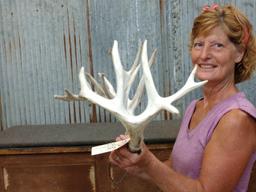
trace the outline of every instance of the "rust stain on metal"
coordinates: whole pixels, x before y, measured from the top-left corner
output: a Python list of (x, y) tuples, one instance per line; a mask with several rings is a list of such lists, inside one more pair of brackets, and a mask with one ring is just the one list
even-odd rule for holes
[(71, 39), (70, 30), (69, 28), (68, 41), (69, 45), (69, 49), (70, 63), (71, 74), (71, 78), (72, 82), (74, 82), (73, 71), (73, 65), (72, 56), (72, 52)]
[(112, 48), (109, 48), (107, 51), (107, 53), (110, 57), (112, 53)]
[(164, 120), (169, 120), (173, 119), (172, 114), (169, 112), (168, 111), (164, 111)]
[(19, 46), (18, 44), (19, 50), (19, 52), (20, 56), (19, 54), (20, 58), (20, 63), (22, 67), (23, 65), (22, 60), (23, 62), (22, 55), (22, 51), (21, 38), (19, 32), (18, 33), (18, 42)]
[(91, 20), (90, 9), (90, 5), (89, 0), (87, 0), (87, 7), (86, 5), (87, 9), (86, 11), (87, 15), (87, 35), (88, 33), (87, 46), (88, 49), (87, 53), (88, 59), (89, 71), (92, 76), (94, 74), (93, 67), (93, 62), (92, 51), (93, 53), (92, 48), (92, 40), (91, 36), (92, 38), (91, 27)]
[(73, 123), (76, 123), (76, 115), (75, 110), (76, 112), (75, 107), (75, 102), (72, 102), (71, 105), (73, 113)]
[(167, 3), (165, 1), (167, 0), (161, 0), (159, 1), (160, 5), (160, 11), (162, 14), (165, 7), (165, 3)]
[(80, 55), (80, 61), (82, 61), (82, 57), (83, 53), (82, 53), (81, 40), (80, 36), (79, 34), (78, 41), (79, 45), (79, 49), (80, 53), (79, 51)]
[[(77, 58), (77, 47), (76, 47), (77, 46), (77, 39), (76, 39), (76, 35), (74, 34), (73, 40), (74, 39), (74, 47), (75, 47), (75, 63), (76, 63), (76, 66), (78, 64), (78, 58)], [(75, 28), (75, 27), (74, 27)], [(75, 29), (74, 30), (75, 30)]]
[(95, 167), (93, 166), (91, 166), (89, 172), (89, 178), (92, 186), (92, 190), (95, 191), (96, 191), (95, 178)]
[(6, 168), (3, 168), (3, 172), (4, 182), (4, 188), (7, 192), (9, 185), (9, 176), (7, 171)]
[(65, 61), (67, 64), (67, 58), (66, 45), (66, 37), (64, 32), (63, 36), (64, 50)]
[(2, 108), (3, 110), (2, 103), (2, 97), (0, 97), (0, 131), (3, 131), (4, 130), (3, 119), (3, 111)]
[(165, 13), (165, 8), (166, 4), (165, 0), (160, 0), (160, 19), (161, 31), (164, 31), (165, 30), (164, 26), (165, 27), (164, 21)]
[(74, 49), (75, 53), (75, 61), (76, 67), (78, 65), (77, 50), (77, 42), (76, 31), (76, 27), (74, 17), (73, 19), (73, 24), (74, 28), (73, 26), (74, 33), (73, 37), (74, 45), (75, 51)]
[[(91, 29), (91, 23), (90, 6), (90, 0), (87, 0), (86, 3), (87, 25), (87, 31), (88, 37), (87, 44), (88, 52), (87, 50), (88, 61), (89, 71), (92, 76), (93, 76), (94, 72), (93, 69), (93, 65), (92, 48), (92, 41), (91, 36), (92, 38)], [(97, 121), (96, 105), (92, 103), (92, 112), (90, 116), (90, 122), (97, 122)]]
[[(160, 7), (160, 19), (161, 33), (164, 33), (166, 29), (166, 18), (165, 20), (166, 14), (166, 0), (161, 0), (159, 1)], [(162, 114), (164, 118), (164, 120), (167, 120), (172, 119), (172, 114), (167, 111), (163, 111)], [(169, 91), (170, 87), (170, 84), (169, 84), (165, 82), (166, 86), (168, 86), (168, 90), (165, 89), (164, 91), (164, 95), (170, 95)], [(164, 48), (165, 50), (165, 43), (163, 43)]]
[(65, 43), (68, 43), (69, 47), (69, 51), (68, 49), (67, 54), (69, 53), (70, 61), (70, 65), (71, 77), (71, 81), (74, 82), (73, 69), (72, 53), (71, 39), (72, 39), (71, 35), (70, 24), (69, 14), (69, 10), (67, 7), (67, 12), (68, 18), (67, 16), (68, 31), (68, 36), (67, 34), (68, 41)]

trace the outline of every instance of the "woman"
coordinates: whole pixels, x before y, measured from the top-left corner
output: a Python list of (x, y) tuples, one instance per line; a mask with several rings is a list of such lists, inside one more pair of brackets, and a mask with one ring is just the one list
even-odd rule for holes
[[(202, 13), (195, 19), (192, 30), (191, 37), (190, 48), (192, 63), (198, 65), (196, 76), (201, 80), (208, 80), (208, 82), (203, 88), (203, 98), (192, 102), (188, 107), (184, 115), (180, 130), (171, 155), (169, 160), (163, 163), (154, 156), (143, 143), (141, 144), (142, 152), (138, 154), (131, 153), (124, 147), (111, 153), (109, 158), (112, 163), (124, 169), (128, 172), (148, 180), (154, 183), (163, 191), (169, 192), (174, 191), (187, 191), (191, 192), (204, 191), (210, 192), (247, 191), (248, 184), (252, 167), (256, 159), (256, 108), (248, 101), (243, 93), (238, 90), (236, 84), (245, 80), (249, 79), (256, 67), (256, 43), (252, 31), (252, 27), (248, 20), (241, 12), (231, 5), (221, 7), (215, 4), (210, 7), (204, 7)], [(117, 140), (126, 138), (126, 136), (120, 136)]]

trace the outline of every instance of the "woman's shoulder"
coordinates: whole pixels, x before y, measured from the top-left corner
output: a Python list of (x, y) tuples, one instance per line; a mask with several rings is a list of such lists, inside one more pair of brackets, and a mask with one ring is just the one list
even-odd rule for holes
[[(255, 125), (256, 121), (255, 117), (254, 117), (246, 111), (243, 110), (239, 108), (234, 108), (227, 112), (221, 119), (221, 121), (223, 121), (227, 123), (228, 124), (232, 124), (230, 125), (237, 124), (241, 124), (248, 123), (254, 125)], [(256, 125), (254, 128), (256, 129)]]
[(219, 122), (215, 130), (215, 132), (217, 132), (227, 139), (226, 140), (232, 140), (237, 141), (233, 143), (240, 143), (239, 140), (243, 140), (243, 142), (248, 144), (251, 143), (250, 145), (253, 146), (255, 152), (256, 148), (256, 119), (246, 112), (240, 109), (232, 109), (223, 116)]
[(238, 135), (240, 131), (241, 134), (244, 131), (248, 133), (254, 134), (256, 137), (256, 109), (254, 105), (248, 100), (243, 92), (239, 92), (239, 93), (228, 99), (224, 102), (221, 108), (223, 109), (223, 113), (221, 117), (220, 118), (218, 125), (219, 126), (223, 127), (223, 131), (229, 131), (229, 129), (233, 132), (237, 131)]
[(247, 99), (246, 95), (242, 92), (240, 92), (235, 99), (234, 98), (236, 105), (237, 103), (237, 106), (240, 110), (244, 112), (256, 119), (256, 109), (254, 105), (253, 106), (252, 102)]
[(242, 112), (246, 113), (253, 118), (255, 118), (256, 120), (256, 109), (254, 105), (247, 99), (246, 95), (242, 92), (239, 92), (234, 95), (231, 96), (219, 103), (214, 107), (214, 113), (220, 118), (226, 114), (236, 109), (239, 111), (244, 111)]

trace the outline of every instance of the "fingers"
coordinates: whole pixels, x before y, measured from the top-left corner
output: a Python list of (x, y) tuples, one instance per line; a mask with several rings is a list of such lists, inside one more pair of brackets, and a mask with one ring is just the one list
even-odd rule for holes
[(113, 164), (117, 165), (118, 166), (120, 162), (120, 158), (114, 153), (116, 152), (111, 152), (109, 156), (109, 161)]
[[(111, 152), (109, 156), (109, 158), (110, 162), (120, 167), (121, 167), (124, 161), (126, 161), (128, 160), (125, 160), (127, 155), (127, 153), (123, 152), (123, 151), (127, 150), (127, 145), (124, 146), (116, 150)], [(119, 135), (116, 139), (116, 141), (121, 141), (129, 138), (129, 136), (127, 135)], [(123, 153), (126, 154), (126, 155), (123, 155)], [(126, 162), (125, 164), (127, 164)]]
[(131, 165), (130, 161), (128, 160), (130, 159), (125, 158), (121, 155), (115, 151), (113, 152), (111, 152), (109, 158), (110, 162), (115, 165), (123, 169)]
[(129, 135), (119, 135), (116, 139), (116, 141), (119, 141), (124, 140), (129, 138)]
[[(121, 168), (124, 168), (133, 166), (137, 164), (141, 159), (142, 153), (138, 154), (139, 153), (133, 153), (129, 151), (128, 146), (129, 145), (124, 145), (124, 146), (116, 150), (111, 152), (109, 156), (109, 158), (110, 162), (116, 165)], [(129, 138), (129, 136), (127, 135), (119, 135), (116, 139), (116, 141), (120, 141)], [(145, 147), (142, 143), (142, 148)]]
[(139, 162), (141, 158), (139, 154), (133, 153), (130, 152), (127, 147), (123, 147), (119, 149), (111, 152), (109, 158), (110, 162), (114, 164), (123, 169), (129, 167), (136, 166), (138, 162)]

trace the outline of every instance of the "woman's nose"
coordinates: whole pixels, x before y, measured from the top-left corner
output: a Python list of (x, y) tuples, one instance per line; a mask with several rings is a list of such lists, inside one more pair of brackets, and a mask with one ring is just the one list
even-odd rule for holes
[(205, 45), (205, 46), (202, 47), (200, 55), (200, 58), (203, 60), (209, 59), (211, 54), (210, 51), (210, 47)]

